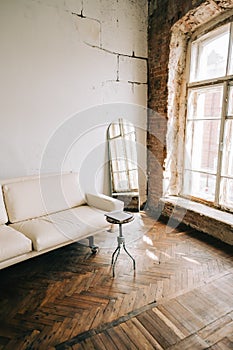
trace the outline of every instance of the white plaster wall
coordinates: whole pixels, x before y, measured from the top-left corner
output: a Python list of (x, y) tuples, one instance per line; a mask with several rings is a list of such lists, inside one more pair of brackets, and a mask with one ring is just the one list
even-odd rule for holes
[[(0, 102), (0, 178), (5, 178), (66, 170), (79, 171), (83, 166), (95, 179), (93, 185), (97, 190), (107, 192), (108, 187), (106, 131), (109, 123), (120, 116), (139, 124), (139, 130), (146, 130), (146, 112), (147, 96), (147, 0), (0, 0)], [(139, 132), (140, 144), (145, 148), (146, 132)], [(90, 176), (83, 177), (84, 190), (90, 186)], [(140, 161), (143, 165), (143, 171), (146, 172), (146, 151)], [(95, 154), (97, 164), (91, 160), (90, 154)], [(121, 108), (132, 104), (135, 108)]]

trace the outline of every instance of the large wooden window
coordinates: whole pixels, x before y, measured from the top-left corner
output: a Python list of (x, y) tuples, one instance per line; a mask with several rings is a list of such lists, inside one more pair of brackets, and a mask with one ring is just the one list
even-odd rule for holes
[(190, 70), (188, 86), (188, 96), (185, 140), (183, 182), (183, 195), (198, 199), (202, 201), (211, 203), (218, 207), (233, 211), (233, 23), (228, 23), (200, 37), (191, 43), (191, 49)]

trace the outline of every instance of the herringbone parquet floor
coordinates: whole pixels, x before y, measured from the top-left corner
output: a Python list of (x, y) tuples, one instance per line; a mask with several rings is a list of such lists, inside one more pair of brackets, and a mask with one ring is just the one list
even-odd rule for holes
[(136, 260), (136, 271), (134, 275), (131, 259), (122, 250), (116, 265), (116, 276), (112, 279), (111, 262), (111, 255), (116, 246), (117, 231), (100, 233), (95, 237), (100, 249), (97, 255), (91, 255), (88, 248), (77, 243), (71, 245), (0, 271), (0, 349), (119, 349), (226, 349), (233, 349), (233, 255), (232, 248), (202, 233), (182, 228), (170, 229), (163, 223), (155, 221), (145, 213), (136, 214), (134, 223), (124, 225), (123, 229), (126, 239), (126, 246)]

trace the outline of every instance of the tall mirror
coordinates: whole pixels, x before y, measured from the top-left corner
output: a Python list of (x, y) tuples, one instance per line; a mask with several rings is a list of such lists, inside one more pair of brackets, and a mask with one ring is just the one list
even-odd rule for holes
[(125, 119), (121, 118), (111, 124), (108, 128), (107, 135), (108, 141), (109, 157), (111, 188), (111, 192), (113, 197), (124, 201), (126, 210), (133, 211), (139, 211), (140, 204), (139, 197), (138, 170), (137, 159), (136, 136), (135, 128), (133, 124)]

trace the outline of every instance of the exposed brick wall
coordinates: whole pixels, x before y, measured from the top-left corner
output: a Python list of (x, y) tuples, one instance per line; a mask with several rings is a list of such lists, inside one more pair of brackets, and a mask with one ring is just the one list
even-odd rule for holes
[[(155, 1), (151, 0), (149, 4), (149, 19), (148, 42), (148, 73), (149, 77), (148, 81), (149, 85), (148, 94), (148, 106), (150, 110), (148, 118), (148, 204), (149, 208), (155, 210), (162, 193), (162, 180), (164, 161), (166, 154), (167, 111), (167, 106), (168, 92), (167, 88), (168, 74), (169, 47), (171, 36), (171, 28), (173, 24), (186, 14), (189, 10), (198, 5), (204, 1), (180, 0), (161, 0)], [(159, 133), (160, 139), (156, 138)]]

